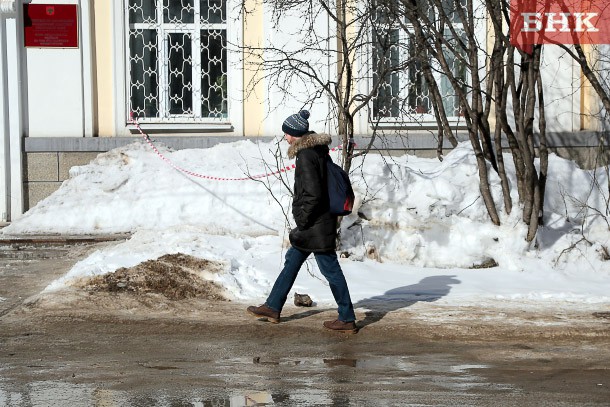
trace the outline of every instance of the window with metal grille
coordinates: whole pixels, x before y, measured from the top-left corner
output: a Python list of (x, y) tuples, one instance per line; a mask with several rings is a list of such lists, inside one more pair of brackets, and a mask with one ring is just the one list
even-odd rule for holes
[(127, 100), (129, 113), (145, 122), (211, 122), (229, 118), (227, 87), (227, 31), (226, 0), (125, 0), (126, 19), (128, 23), (127, 36)]
[[(371, 58), (372, 74), (372, 84), (379, 86), (372, 99), (372, 118), (377, 121), (393, 121), (411, 118), (426, 120), (433, 114), (431, 96), (423, 74), (421, 61), (415, 53), (415, 47), (410, 44), (412, 37), (411, 26), (408, 21), (401, 25), (395, 19), (404, 17), (394, 10), (399, 10), (398, 2), (381, 0), (376, 4), (371, 38), (372, 48)], [(460, 107), (454, 90), (448, 78), (440, 72), (434, 61), (430, 61), (435, 79), (442, 97), (444, 107), (449, 117), (456, 117), (460, 115)], [(461, 82), (465, 84), (467, 80), (467, 68), (453, 53), (445, 52), (445, 57), (452, 70), (454, 76)], [(456, 33), (463, 34), (463, 28), (456, 12), (452, 11), (454, 0), (444, 0), (443, 5)], [(451, 43), (454, 34), (449, 29), (445, 29), (445, 35)], [(435, 18), (432, 8), (429, 10), (431, 20)]]

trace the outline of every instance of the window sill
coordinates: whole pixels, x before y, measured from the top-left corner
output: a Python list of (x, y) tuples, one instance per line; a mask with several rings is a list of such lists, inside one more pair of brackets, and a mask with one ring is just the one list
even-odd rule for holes
[[(407, 130), (411, 129), (432, 130), (438, 129), (437, 120), (426, 118), (421, 120), (417, 120), (413, 119), (409, 120), (405, 119), (388, 120), (388, 119), (377, 122), (369, 122), (370, 128), (373, 130)], [(451, 128), (454, 129), (466, 129), (467, 126), (463, 118), (450, 118), (448, 121)]]
[[(229, 123), (170, 123), (139, 123), (138, 125), (143, 131), (153, 133), (223, 133), (232, 132), (236, 129)], [(138, 133), (138, 128), (133, 124), (127, 123), (126, 128), (132, 133)]]

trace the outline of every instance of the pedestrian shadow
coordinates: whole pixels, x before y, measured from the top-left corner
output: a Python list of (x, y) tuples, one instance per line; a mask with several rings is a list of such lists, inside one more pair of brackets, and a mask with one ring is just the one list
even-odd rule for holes
[(408, 307), (418, 302), (433, 302), (445, 296), (450, 292), (452, 284), (458, 284), (462, 282), (451, 275), (436, 276), (426, 277), (416, 284), (395, 288), (386, 292), (382, 295), (364, 299), (354, 304), (354, 308), (365, 308), (365, 319), (358, 321), (358, 326), (362, 328), (373, 323), (380, 321), (389, 312)]
[(291, 315), (286, 317), (282, 316), (282, 320), (287, 322), (290, 321), (297, 320), (305, 318), (321, 313), (332, 310), (333, 309), (329, 308), (327, 309), (318, 309), (305, 311), (294, 314)]

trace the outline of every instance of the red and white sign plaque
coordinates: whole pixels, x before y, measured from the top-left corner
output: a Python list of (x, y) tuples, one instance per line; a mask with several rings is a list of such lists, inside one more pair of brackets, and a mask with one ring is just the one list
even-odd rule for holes
[(24, 4), (24, 25), (25, 47), (53, 48), (78, 48), (78, 13), (76, 4)]

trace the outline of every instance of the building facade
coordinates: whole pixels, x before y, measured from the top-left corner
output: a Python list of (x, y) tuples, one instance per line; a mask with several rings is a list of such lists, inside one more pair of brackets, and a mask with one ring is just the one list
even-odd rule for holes
[[(334, 22), (326, 15), (304, 18), (304, 9), (285, 10), (280, 16), (269, 4), (261, 1), (205, 0), (0, 0), (0, 61), (2, 69), (0, 111), (3, 138), (0, 147), (0, 214), (3, 222), (14, 219), (58, 188), (67, 177), (70, 166), (86, 164), (99, 153), (139, 139), (134, 120), (149, 134), (175, 148), (205, 147), (246, 137), (271, 138), (279, 135), (282, 119), (304, 107), (312, 111), (312, 128), (335, 133), (331, 99), (323, 93), (316, 93), (315, 83), (292, 81), (286, 70), (256, 70), (256, 61), (272, 62), (280, 53), (298, 50), (323, 82), (336, 76), (337, 56), (331, 51), (339, 47), (333, 36)], [(356, 81), (356, 90), (365, 94), (376, 74), (366, 67), (385, 57), (389, 64), (407, 64), (406, 73), (389, 75), (367, 109), (360, 110), (354, 121), (354, 133), (363, 138), (369, 137), (376, 125), (397, 136), (395, 145), (386, 141), (385, 147), (425, 151), (436, 149), (435, 122), (426, 90), (421, 85), (419, 66), (409, 62), (408, 41), (399, 28), (388, 25), (386, 32), (394, 43), (391, 53), (382, 55), (373, 47), (354, 56), (363, 80)], [(595, 145), (599, 123), (588, 117), (598, 103), (584, 83), (578, 66), (550, 47), (545, 53), (544, 81), (547, 85), (547, 110), (556, 148)], [(459, 112), (445, 79), (437, 78), (448, 111), (456, 111), (455, 124), (459, 128)], [(311, 24), (320, 39), (302, 38), (303, 27)], [(478, 34), (484, 39), (488, 35), (484, 24)], [(405, 105), (410, 114), (407, 118), (400, 113)], [(461, 66), (454, 60), (456, 76)], [(315, 47), (302, 45), (311, 40)]]

